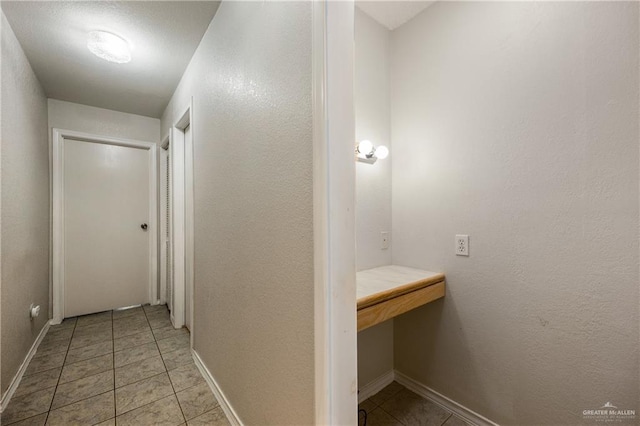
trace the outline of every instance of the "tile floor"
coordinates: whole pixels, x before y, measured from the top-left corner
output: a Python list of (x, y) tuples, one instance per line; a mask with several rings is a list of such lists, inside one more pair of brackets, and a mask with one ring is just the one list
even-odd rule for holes
[[(367, 426), (468, 426), (468, 424), (450, 412), (418, 395), (396, 382), (393, 382), (382, 390), (361, 403), (358, 407), (367, 411)], [(359, 426), (365, 425), (363, 415), (359, 412)]]
[(171, 325), (167, 308), (163, 305), (147, 306), (120, 311), (109, 311), (65, 320), (62, 324), (51, 327), (45, 336), (0, 421), (3, 426), (50, 425), (137, 425), (201, 425), (220, 426), (229, 424), (221, 408), (194, 363), (189, 348), (189, 332), (185, 329), (176, 330)]

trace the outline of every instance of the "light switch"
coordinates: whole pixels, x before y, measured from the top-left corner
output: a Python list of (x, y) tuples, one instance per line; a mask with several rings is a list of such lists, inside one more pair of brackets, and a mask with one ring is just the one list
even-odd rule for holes
[(388, 249), (389, 247), (389, 234), (387, 231), (383, 231), (381, 232), (380, 241), (380, 245), (382, 250)]

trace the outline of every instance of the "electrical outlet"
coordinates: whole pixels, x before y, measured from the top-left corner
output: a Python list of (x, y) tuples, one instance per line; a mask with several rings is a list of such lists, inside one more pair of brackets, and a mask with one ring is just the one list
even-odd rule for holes
[(381, 232), (380, 241), (381, 249), (384, 250), (389, 248), (389, 233), (385, 231), (383, 231)]
[(469, 256), (469, 239), (468, 235), (456, 235), (455, 238), (455, 254), (458, 256)]

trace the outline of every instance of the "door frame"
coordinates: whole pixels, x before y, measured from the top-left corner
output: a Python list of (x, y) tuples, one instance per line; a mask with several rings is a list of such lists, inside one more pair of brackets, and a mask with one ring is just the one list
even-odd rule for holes
[(314, 214), (314, 266), (315, 382), (315, 419), (317, 425), (357, 424), (357, 364), (355, 230), (355, 120), (353, 75), (354, 61), (354, 0), (333, 1), (319, 0), (312, 3), (313, 172)]
[(167, 295), (167, 266), (168, 256), (167, 243), (169, 240), (166, 235), (170, 232), (170, 227), (167, 227), (167, 212), (166, 208), (170, 201), (167, 197), (167, 188), (168, 184), (167, 177), (167, 170), (170, 166), (168, 152), (170, 140), (168, 135), (162, 142), (160, 146), (159, 153), (160, 170), (159, 181), (160, 192), (159, 197), (160, 202), (158, 215), (159, 215), (158, 237), (160, 258), (159, 259), (159, 265), (160, 291), (158, 299), (160, 304), (168, 304)]
[(52, 257), (53, 315), (52, 324), (60, 324), (64, 318), (64, 263), (65, 259), (64, 244), (64, 145), (65, 139), (101, 144), (144, 149), (148, 151), (149, 163), (149, 233), (149, 271), (148, 294), (150, 304), (157, 302), (157, 266), (158, 262), (157, 255), (157, 147), (155, 143), (150, 142), (110, 137), (69, 130), (54, 128), (52, 142)]
[[(194, 307), (193, 301), (195, 289), (194, 282), (190, 283), (186, 282), (187, 268), (190, 268), (192, 281), (194, 277), (194, 247), (187, 247), (187, 232), (193, 232), (194, 214), (193, 203), (187, 203), (187, 197), (189, 193), (193, 194), (193, 187), (187, 188), (187, 173), (193, 174), (193, 170), (186, 170), (186, 156), (191, 154), (193, 163), (193, 152), (186, 152), (185, 143), (185, 129), (191, 125), (192, 142), (194, 137), (194, 130), (192, 118), (193, 108), (193, 102), (191, 97), (189, 102), (179, 115), (179, 119), (174, 123), (170, 130), (170, 140), (169, 147), (170, 151), (171, 183), (171, 234), (170, 238), (172, 249), (173, 274), (172, 281), (173, 310), (171, 312), (171, 320), (174, 328), (182, 328), (185, 324), (186, 303), (189, 303), (191, 347), (193, 346), (194, 332), (194, 323), (193, 319)], [(190, 298), (186, 300), (186, 285), (191, 285)]]
[[(195, 268), (194, 258), (195, 252), (194, 217), (194, 161), (193, 148), (194, 150), (193, 128), (189, 111), (189, 122), (183, 130), (184, 134), (185, 164), (185, 261), (185, 323), (189, 329), (192, 342), (193, 340), (193, 327), (194, 317), (193, 313), (195, 278), (194, 274)], [(186, 138), (188, 128), (190, 137)]]

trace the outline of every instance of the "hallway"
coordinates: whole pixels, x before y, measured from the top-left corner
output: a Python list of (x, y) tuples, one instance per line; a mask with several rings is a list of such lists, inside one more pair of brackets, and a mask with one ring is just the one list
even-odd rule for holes
[[(1, 325), (0, 411), (4, 424), (74, 424), (70, 415), (87, 424), (156, 424), (163, 415), (169, 424), (212, 424), (224, 414), (230, 424), (314, 425), (322, 411), (316, 400), (324, 391), (316, 379), (315, 353), (329, 348), (316, 343), (314, 252), (314, 215), (312, 65), (314, 46), (311, 28), (325, 29), (310, 2), (129, 1), (33, 2), (2, 0), (0, 6), (2, 112), (1, 133)], [(105, 314), (94, 318), (83, 315), (134, 305), (160, 303), (170, 306), (173, 327), (189, 326), (194, 344), (188, 352), (186, 338), (169, 339), (150, 330), (170, 325), (167, 313), (146, 312)], [(205, 379), (188, 388), (175, 381), (196, 373), (190, 356)], [(350, 422), (355, 424), (355, 392), (342, 402), (349, 405)], [(78, 317), (78, 321), (48, 329), (66, 317)], [(82, 419), (88, 405), (97, 413)], [(188, 402), (192, 393), (203, 405)], [(153, 411), (152, 420), (140, 418)]]
[(138, 425), (142, 424), (191, 425), (229, 425), (225, 415), (194, 363), (189, 348), (190, 336), (186, 328), (174, 329), (171, 325), (168, 311), (165, 305), (147, 306), (124, 310), (110, 311), (65, 320), (62, 324), (51, 327), (42, 341), (6, 411), (2, 414), (1, 425)]

